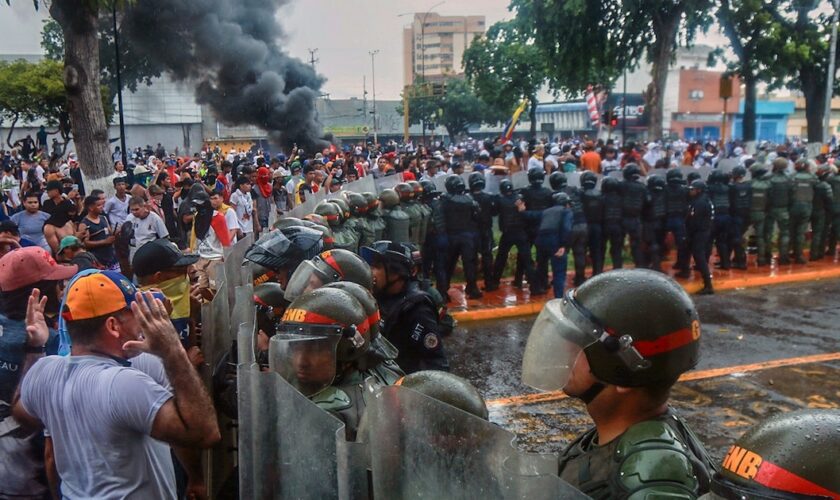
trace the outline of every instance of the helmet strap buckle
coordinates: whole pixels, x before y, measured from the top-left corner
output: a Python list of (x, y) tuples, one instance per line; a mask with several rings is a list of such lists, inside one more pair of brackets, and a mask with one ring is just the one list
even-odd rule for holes
[(651, 365), (650, 361), (644, 358), (632, 344), (634, 339), (629, 335), (622, 335), (619, 337), (614, 336), (605, 331), (602, 335), (600, 339), (607, 349), (614, 352), (631, 371), (637, 371), (649, 368)]
[(358, 330), (354, 324), (352, 326), (345, 328), (343, 333), (345, 337), (349, 338), (354, 348), (359, 348), (363, 346), (365, 341), (364, 338)]

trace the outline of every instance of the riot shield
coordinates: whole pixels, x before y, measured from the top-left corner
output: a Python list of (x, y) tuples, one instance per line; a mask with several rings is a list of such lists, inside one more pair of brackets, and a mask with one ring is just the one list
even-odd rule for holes
[[(370, 440), (370, 448), (373, 494), (375, 498), (445, 498), (449, 499), (504, 498), (525, 498), (519, 492), (531, 493), (527, 498), (548, 497), (552, 485), (570, 487), (556, 476), (556, 465), (552, 476), (544, 458), (519, 452), (513, 445), (514, 435), (489, 422), (404, 387), (390, 386), (381, 388), (366, 409), (371, 429), (377, 430)], [(569, 498), (565, 496), (551, 496), (551, 498)], [(547, 495), (536, 495), (543, 490)]]
[(583, 172), (577, 171), (573, 172), (569, 172), (565, 174), (567, 179), (567, 186), (576, 188), (580, 187), (580, 177)]
[(343, 439), (344, 425), (335, 417), (319, 408), (296, 390), (277, 373), (260, 371), (257, 365), (240, 364), (238, 371), (239, 427), (239, 461), (240, 499), (318, 499), (339, 497), (337, 457), (337, 436)]
[(211, 367), (215, 367), (223, 355), (230, 349), (232, 339), (230, 325), (231, 318), (228, 297), (228, 289), (224, 282), (210, 303), (202, 305), (202, 328), (201, 347), (207, 364)]
[(232, 246), (225, 249), (224, 254), (225, 281), (227, 288), (231, 308), (232, 307), (236, 287), (243, 284), (241, 269), (246, 251), (250, 248), (253, 243), (253, 233), (248, 233), (245, 237)]
[(437, 177), (434, 177), (432, 180), (438, 192), (442, 193), (446, 193), (445, 184), (446, 176), (441, 176)]
[(521, 189), (527, 187), (529, 184), (526, 171), (520, 171), (511, 175), (510, 179), (513, 185), (514, 189)]
[(377, 188), (377, 192), (381, 192), (383, 190), (387, 188), (393, 188), (399, 183), (403, 182), (403, 176), (400, 172), (399, 174), (380, 177), (375, 179), (375, 181)]

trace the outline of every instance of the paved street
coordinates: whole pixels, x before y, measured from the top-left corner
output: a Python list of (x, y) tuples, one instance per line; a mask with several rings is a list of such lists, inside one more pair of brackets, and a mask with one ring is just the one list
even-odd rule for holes
[[(806, 407), (840, 407), (840, 310), (835, 299), (840, 292), (840, 279), (739, 290), (696, 299), (704, 334), (703, 355), (699, 364), (673, 391), (674, 406), (685, 416), (715, 457), (720, 458), (728, 445), (753, 423), (777, 412)], [(567, 442), (590, 424), (581, 403), (563, 397), (562, 393), (539, 394), (520, 383), (520, 365), (529, 330), (534, 316), (504, 320), (464, 323), (447, 341), (454, 372), (468, 378), (487, 397), (492, 421), (518, 434), (523, 447), (536, 451), (559, 451)]]

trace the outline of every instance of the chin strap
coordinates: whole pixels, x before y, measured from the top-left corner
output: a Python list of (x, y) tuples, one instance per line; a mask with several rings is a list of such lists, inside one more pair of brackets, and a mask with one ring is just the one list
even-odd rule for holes
[(596, 382), (582, 394), (577, 398), (581, 400), (586, 404), (591, 403), (606, 387), (606, 385), (600, 382)]

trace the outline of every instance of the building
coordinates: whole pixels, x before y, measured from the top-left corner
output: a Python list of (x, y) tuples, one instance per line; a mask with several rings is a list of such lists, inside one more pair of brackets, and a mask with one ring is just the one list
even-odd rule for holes
[[(684, 68), (679, 70), (678, 99), (677, 110), (671, 114), (670, 133), (686, 139), (719, 140), (722, 134), (724, 111), (730, 117), (735, 114), (739, 106), (741, 94), (740, 82), (736, 77), (732, 83), (732, 96), (726, 103), (726, 110), (724, 101), (720, 96), (720, 83), (723, 72), (692, 68)], [(727, 127), (731, 133), (732, 121), (729, 117)]]
[[(795, 106), (793, 101), (779, 101), (757, 100), (756, 105), (756, 140), (782, 143), (786, 139), (788, 127), (788, 119), (794, 112)], [(727, 128), (727, 137), (734, 139), (743, 138), (743, 118), (744, 102), (741, 101), (738, 112), (734, 117), (731, 134)]]
[[(793, 114), (788, 118), (787, 135), (791, 138), (800, 138), (805, 139), (808, 135), (807, 121), (805, 111), (805, 101), (804, 97), (794, 97), (794, 109)], [(840, 97), (834, 97), (831, 102), (831, 109), (830, 129), (831, 135), (840, 136)]]
[(485, 16), (441, 16), (435, 12), (414, 13), (412, 24), (403, 29), (403, 80), (405, 85), (412, 85), (416, 79), (422, 78), (428, 81), (440, 81), (449, 77), (463, 74), (462, 60), (464, 52), (474, 38), (485, 33)]

